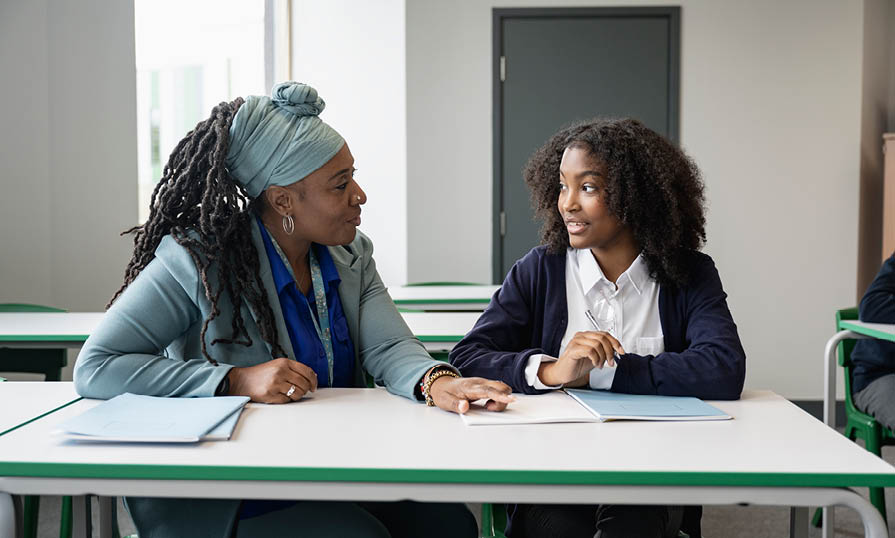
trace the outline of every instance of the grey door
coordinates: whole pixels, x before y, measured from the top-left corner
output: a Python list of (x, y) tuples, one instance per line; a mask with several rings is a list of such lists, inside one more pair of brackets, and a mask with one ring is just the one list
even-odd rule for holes
[(662, 8), (502, 9), (494, 10), (494, 267), (494, 281), (499, 284), (514, 262), (539, 242), (539, 223), (534, 220), (527, 189), (522, 178), (522, 169), (531, 154), (559, 129), (572, 121), (600, 116), (633, 117), (674, 141), (678, 140), (679, 50), (679, 7)]

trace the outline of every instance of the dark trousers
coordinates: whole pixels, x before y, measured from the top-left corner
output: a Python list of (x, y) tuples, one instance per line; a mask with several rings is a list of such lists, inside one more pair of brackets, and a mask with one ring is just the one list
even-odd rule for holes
[(895, 374), (888, 374), (874, 380), (859, 392), (852, 395), (856, 408), (870, 415), (887, 428), (895, 430)]
[(265, 513), (237, 521), (237, 528), (232, 536), (239, 538), (264, 538), (268, 536), (292, 536), (304, 538), (339, 537), (374, 538), (416, 538), (424, 536), (434, 538), (476, 538), (478, 531), (475, 519), (463, 503), (421, 503), (409, 501), (391, 502), (289, 502), (263, 501), (255, 504)]
[(124, 502), (141, 538), (256, 538), (279, 537), (322, 538), (338, 537), (365, 538), (414, 538), (423, 536), (437, 538), (474, 538), (478, 535), (475, 518), (465, 505), (457, 503), (378, 502), (292, 501), (244, 501), (223, 499), (141, 498), (127, 497)]
[(540, 505), (517, 505), (512, 517), (511, 538), (538, 538), (542, 537), (561, 538), (671, 538), (677, 535), (683, 511), (681, 507), (628, 505)]

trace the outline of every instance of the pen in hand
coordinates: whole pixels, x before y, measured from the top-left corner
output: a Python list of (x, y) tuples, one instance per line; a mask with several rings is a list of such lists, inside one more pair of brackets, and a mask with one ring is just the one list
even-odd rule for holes
[[(595, 318), (589, 309), (585, 309), (585, 315), (593, 327), (597, 331), (603, 331), (600, 327)], [(621, 358), (618, 352), (613, 350), (613, 357), (616, 362)]]

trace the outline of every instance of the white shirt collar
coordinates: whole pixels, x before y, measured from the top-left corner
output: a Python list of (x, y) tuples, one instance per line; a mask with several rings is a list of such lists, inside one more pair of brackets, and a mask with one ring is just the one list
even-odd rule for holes
[[(587, 295), (601, 280), (614, 289), (616, 285), (607, 279), (592, 253), (589, 249), (574, 249), (576, 254), (579, 276), (583, 294)], [(638, 254), (634, 261), (618, 278), (618, 288), (624, 286), (626, 281), (631, 283), (638, 295), (642, 294), (649, 277), (649, 272), (641, 254)]]

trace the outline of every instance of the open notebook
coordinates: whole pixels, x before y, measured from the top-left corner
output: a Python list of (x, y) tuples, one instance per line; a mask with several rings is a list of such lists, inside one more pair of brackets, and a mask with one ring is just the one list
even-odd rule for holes
[(515, 394), (516, 400), (503, 412), (497, 413), (484, 410), (481, 406), (473, 406), (462, 418), (467, 425), (529, 424), (568, 422), (597, 422), (611, 420), (683, 421), (698, 420), (723, 420), (732, 418), (721, 410), (697, 398), (623, 394), (604, 391), (580, 389), (567, 389), (539, 395)]
[(108, 400), (61, 424), (57, 432), (71, 439), (86, 441), (117, 442), (177, 442), (186, 443), (204, 440), (228, 440), (235, 427), (242, 409), (250, 398), (242, 396), (208, 397), (204, 398), (172, 398), (145, 396), (126, 393)]

